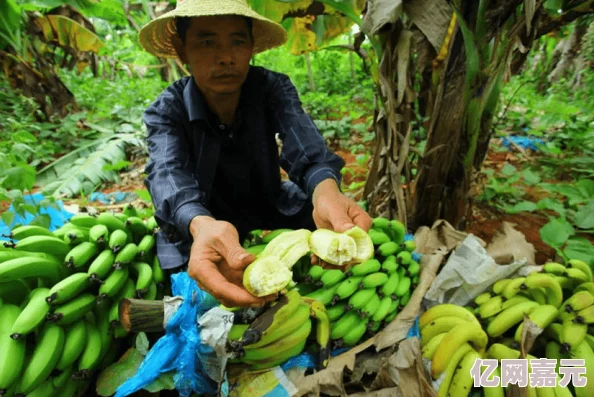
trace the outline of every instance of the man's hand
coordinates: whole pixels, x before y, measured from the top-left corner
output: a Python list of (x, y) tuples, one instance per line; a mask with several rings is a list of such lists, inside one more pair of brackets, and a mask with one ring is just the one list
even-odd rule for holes
[[(312, 201), (314, 209), (313, 212), (313, 219), (317, 227), (332, 230), (336, 232), (341, 233), (355, 226), (358, 226), (367, 232), (372, 228), (373, 221), (369, 214), (364, 210), (353, 200), (347, 197), (339, 191), (337, 184), (334, 180), (328, 179), (320, 183), (314, 191)], [(345, 270), (345, 267), (334, 266), (324, 263), (318, 263), (321, 261), (314, 255), (312, 255), (312, 264), (320, 264), (326, 268), (337, 268)]]
[(313, 218), (315, 223), (318, 228), (325, 228), (341, 233), (357, 225), (368, 233), (372, 225), (373, 221), (369, 214), (365, 211), (353, 200), (347, 197), (339, 191), (337, 184), (334, 180), (328, 179), (320, 183), (314, 191), (312, 201), (314, 209), (313, 212)]
[(247, 291), (243, 286), (243, 277), (244, 269), (256, 258), (241, 247), (237, 230), (232, 224), (224, 221), (218, 221), (208, 216), (198, 216), (191, 221), (190, 230), (194, 240), (191, 249), (188, 267), (188, 275), (197, 281), (200, 288), (209, 293), (227, 307), (262, 307), (266, 302), (275, 299), (274, 295), (258, 298)]

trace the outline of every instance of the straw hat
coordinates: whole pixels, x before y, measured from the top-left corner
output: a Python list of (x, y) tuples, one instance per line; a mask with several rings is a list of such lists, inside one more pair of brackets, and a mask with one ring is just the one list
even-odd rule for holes
[(144, 49), (155, 56), (167, 58), (174, 58), (178, 56), (171, 39), (176, 35), (175, 17), (195, 17), (202, 16), (235, 15), (248, 17), (253, 20), (254, 54), (285, 44), (287, 37), (286, 32), (282, 26), (258, 14), (249, 7), (246, 0), (178, 0), (175, 10), (168, 12), (153, 20), (143, 27), (139, 33), (139, 41)]

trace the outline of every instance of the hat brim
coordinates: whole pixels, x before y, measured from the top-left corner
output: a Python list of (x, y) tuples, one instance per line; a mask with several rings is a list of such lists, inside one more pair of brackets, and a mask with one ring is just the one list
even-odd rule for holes
[(253, 20), (253, 27), (252, 32), (254, 40), (253, 52), (256, 54), (286, 44), (287, 34), (282, 26), (262, 16), (254, 11), (249, 6), (238, 1), (220, 2), (216, 0), (203, 0), (196, 2), (186, 0), (179, 4), (177, 8), (153, 20), (143, 27), (139, 33), (139, 42), (146, 51), (158, 57), (167, 58), (178, 58), (178, 55), (172, 40), (177, 35), (175, 23), (175, 17), (219, 16), (224, 15), (236, 15), (248, 17)]

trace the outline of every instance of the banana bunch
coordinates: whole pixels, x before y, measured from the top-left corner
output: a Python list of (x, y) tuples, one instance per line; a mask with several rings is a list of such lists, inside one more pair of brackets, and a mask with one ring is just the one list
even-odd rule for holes
[[(439, 384), (438, 395), (443, 396), (468, 395), (474, 381), (470, 377), (470, 367), (459, 357), (463, 354), (450, 349), (464, 332), (464, 327), (472, 329), (481, 336), (481, 347), (473, 346), (480, 358), (501, 359), (520, 359), (520, 347), (524, 340), (525, 318), (542, 330), (534, 342), (531, 351), (525, 351), (527, 359), (546, 358), (550, 359), (581, 358), (585, 360), (588, 379), (594, 379), (594, 326), (594, 284), (590, 267), (585, 262), (573, 259), (564, 264), (550, 262), (544, 265), (540, 272), (534, 272), (525, 277), (507, 278), (496, 281), (488, 291), (476, 297), (470, 305), (464, 308), (448, 304), (437, 305), (422, 314), (419, 319), (423, 356), (431, 362), (431, 375), (435, 381), (447, 366), (442, 363), (448, 356), (461, 361), (452, 367), (455, 371), (449, 374), (446, 369), (445, 380)], [(565, 388), (558, 386), (554, 389), (528, 387), (531, 396), (594, 396), (594, 382), (583, 387)], [(461, 368), (465, 371), (464, 388), (451, 390), (455, 376)], [(484, 395), (503, 396), (504, 391), (500, 388), (484, 388)], [(485, 338), (490, 338), (486, 350), (482, 342), (488, 343)], [(448, 379), (452, 379), (452, 385), (446, 387)]]
[[(330, 347), (330, 321), (324, 305), (313, 299), (308, 299), (301, 296), (297, 289), (291, 289), (251, 322), (241, 321), (242, 316), (235, 312), (233, 325), (228, 336), (228, 350), (232, 355), (231, 363), (243, 363), (253, 370), (263, 370), (282, 364), (290, 358), (299, 354), (308, 348), (308, 339), (315, 339), (318, 352), (317, 366), (319, 370), (326, 367), (329, 359)], [(315, 327), (315, 336), (310, 336)]]
[(13, 229), (10, 235), (11, 240), (0, 247), (0, 395), (15, 395), (47, 396), (51, 395), (70, 396), (80, 392), (94, 372), (108, 365), (117, 359), (118, 346), (127, 333), (120, 323), (118, 310), (120, 299), (128, 298), (154, 299), (164, 294), (165, 277), (155, 253), (155, 239), (153, 234), (158, 227), (154, 218), (141, 219), (133, 207), (129, 207), (122, 214), (102, 213), (95, 217), (87, 214), (74, 215), (64, 226), (54, 231), (38, 226), (20, 226)]
[(416, 247), (412, 239), (404, 243), (404, 227), (399, 221), (389, 221), (384, 218), (375, 218), (373, 227), (368, 234), (375, 242), (375, 257), (359, 263), (348, 269), (327, 269), (318, 265), (311, 266), (305, 279), (296, 286), (306, 297), (316, 299), (325, 305), (331, 321), (331, 338), (335, 346), (353, 346), (378, 332), (395, 318), (401, 308), (407, 304), (419, 281), (420, 273), (420, 264), (412, 258), (412, 252)]

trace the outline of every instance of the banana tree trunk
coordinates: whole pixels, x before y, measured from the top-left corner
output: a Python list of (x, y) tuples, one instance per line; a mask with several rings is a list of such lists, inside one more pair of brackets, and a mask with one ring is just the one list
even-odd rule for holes
[(558, 81), (567, 75), (572, 67), (575, 63), (581, 47), (582, 39), (586, 32), (588, 27), (588, 25), (584, 23), (579, 23), (579, 20), (575, 25), (574, 29), (568, 40), (565, 43), (559, 60), (552, 72), (548, 75), (548, 80), (551, 84)]

